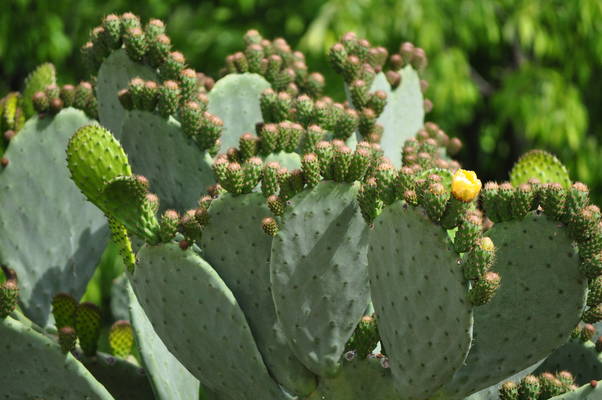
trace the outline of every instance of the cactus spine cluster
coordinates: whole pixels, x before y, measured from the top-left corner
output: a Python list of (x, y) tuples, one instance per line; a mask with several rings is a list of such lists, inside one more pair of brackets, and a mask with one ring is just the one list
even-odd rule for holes
[[(597, 381), (602, 375), (594, 323), (602, 320), (602, 214), (583, 183), (571, 182), (565, 169), (555, 157), (539, 150), (528, 153), (512, 169), (508, 183), (485, 182), (454, 159), (463, 144), (423, 117), (433, 106), (423, 95), (429, 85), (419, 76), (427, 65), (426, 52), (406, 41), (394, 54), (348, 32), (327, 53), (332, 68), (343, 77), (347, 99), (341, 103), (323, 95), (324, 76), (309, 69), (303, 55), (280, 38), (268, 40), (252, 29), (243, 37), (244, 49), (227, 57), (219, 81), (190, 67), (183, 54), (173, 49), (164, 23), (153, 18), (144, 24), (136, 15), (107, 15), (81, 50), (91, 75), (89, 81), (58, 86), (52, 67), (43, 66), (30, 77), (22, 95), (11, 94), (0, 101), (0, 127), (4, 133), (0, 188), (10, 188), (0, 200), (0, 263), (5, 264), (0, 291), (0, 343), (8, 373), (0, 381), (9, 398), (38, 398), (54, 392), (62, 398), (270, 400), (365, 399), (416, 400), (495, 399), (508, 400), (581, 399), (602, 397)], [(113, 283), (110, 316), (82, 296), (102, 254), (101, 264), (124, 265), (124, 273)], [(36, 386), (18, 374), (25, 367), (42, 383)], [(35, 366), (18, 353), (29, 347)]]

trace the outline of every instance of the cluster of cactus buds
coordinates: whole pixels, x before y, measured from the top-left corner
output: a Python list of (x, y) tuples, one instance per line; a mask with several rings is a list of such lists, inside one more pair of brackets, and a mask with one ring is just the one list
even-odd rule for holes
[(5, 266), (1, 266), (5, 278), (4, 282), (0, 284), (0, 320), (5, 318), (16, 309), (19, 296), (19, 288), (15, 271)]
[(246, 48), (242, 52), (237, 52), (226, 57), (226, 66), (222, 71), (222, 75), (230, 73), (244, 73), (248, 72), (262, 75), (271, 85), (273, 89), (279, 92), (285, 92), (294, 97), (300, 94), (306, 94), (313, 98), (319, 97), (323, 90), (325, 83), (323, 75), (317, 72), (309, 73), (303, 52), (293, 51), (284, 38), (277, 38), (271, 41), (262, 37), (257, 30), (249, 30), (244, 36)]
[(573, 375), (567, 371), (561, 371), (555, 374), (544, 372), (538, 376), (528, 375), (521, 380), (518, 384), (511, 381), (506, 382), (501, 385), (499, 392), (500, 400), (546, 400), (577, 389)]
[(47, 86), (44, 91), (39, 91), (34, 94), (31, 99), (36, 112), (40, 114), (49, 113), (53, 115), (57, 114), (64, 108), (71, 107), (79, 109), (83, 111), (92, 118), (98, 118), (97, 101), (96, 97), (94, 93), (94, 88), (90, 82), (82, 81), (76, 86), (70, 84), (66, 84), (60, 87), (55, 84)]

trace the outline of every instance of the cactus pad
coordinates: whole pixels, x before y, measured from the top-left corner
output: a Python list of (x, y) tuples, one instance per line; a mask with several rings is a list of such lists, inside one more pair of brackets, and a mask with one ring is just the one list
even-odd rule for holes
[(139, 77), (145, 80), (157, 80), (157, 74), (148, 66), (134, 62), (129, 58), (124, 49), (119, 49), (107, 57), (101, 66), (98, 72), (96, 88), (96, 93), (98, 101), (98, 108), (99, 120), (101, 124), (114, 134), (117, 139), (121, 139), (123, 130), (122, 130), (127, 111), (121, 105), (118, 98), (118, 91), (128, 87), (128, 84), (132, 78)]
[(464, 366), (445, 389), (451, 394), (466, 395), (491, 385), (541, 359), (566, 342), (571, 331), (578, 323), (584, 306), (587, 281), (579, 275), (578, 257), (566, 232), (554, 222), (541, 215), (530, 214), (524, 220), (498, 223), (487, 232), (497, 247), (497, 260), (493, 268), (502, 276), (502, 285), (491, 302), (479, 308), (475, 313), (474, 334), (475, 340)]
[(566, 189), (570, 188), (571, 182), (567, 169), (555, 156), (547, 152), (540, 150), (532, 150), (522, 156), (513, 167), (510, 173), (510, 181), (516, 187), (527, 182), (531, 178), (537, 178), (543, 183), (560, 183)]
[(134, 336), (131, 324), (127, 321), (121, 320), (113, 324), (109, 333), (109, 343), (113, 354), (119, 357), (124, 358), (131, 354), (132, 352), (134, 341)]
[(246, 73), (244, 74), (230, 74), (219, 80), (212, 89), (209, 94), (209, 102), (208, 111), (212, 114), (218, 116), (224, 123), (224, 128), (221, 138), (221, 147), (224, 151), (231, 147), (237, 147), (240, 135), (246, 132), (255, 132), (255, 124), (263, 120), (259, 101), (261, 93), (271, 86), (264, 78), (256, 74)]
[(580, 385), (586, 384), (593, 379), (598, 379), (602, 378), (602, 360), (594, 345), (591, 341), (586, 342), (582, 342), (578, 339), (572, 339), (549, 356), (539, 368), (538, 371), (542, 372), (546, 371), (555, 372), (566, 370), (572, 373), (575, 378), (575, 382)]
[(383, 90), (387, 95), (387, 103), (382, 113), (376, 121), (384, 127), (384, 131), (381, 141), (381, 145), (384, 151), (384, 155), (391, 160), (396, 167), (401, 167), (401, 151), (404, 141), (414, 136), (424, 123), (424, 114), (423, 98), (420, 86), (420, 79), (417, 72), (411, 66), (407, 66), (400, 71), (402, 78), (400, 86), (393, 90), (386, 78), (384, 73), (378, 73), (370, 91)]
[(151, 323), (141, 307), (131, 287), (127, 285), (127, 291), (130, 307), (130, 314), (138, 348), (155, 393), (158, 400), (185, 400), (194, 399), (199, 390), (199, 382), (169, 351), (155, 332)]
[(331, 379), (322, 379), (318, 389), (308, 400), (318, 400), (327, 399), (346, 400), (367, 399), (390, 400), (399, 400), (403, 398), (398, 394), (393, 385), (390, 369), (383, 367), (384, 358), (368, 358), (363, 360), (355, 359), (348, 361), (343, 361), (339, 374), (335, 377)]
[[(268, 399), (285, 399), (284, 395), (268, 373), (254, 340), (244, 315), (232, 293), (211, 266), (191, 249), (183, 251), (176, 243), (142, 247), (138, 255), (139, 261), (131, 280), (136, 296), (165, 345), (202, 384), (235, 400)], [(200, 341), (204, 346), (195, 346)]]
[(12, 141), (5, 155), (12, 163), (0, 173), (0, 238), (0, 263), (8, 265), (16, 271), (20, 281), (20, 299), (25, 313), (39, 325), (45, 326), (49, 315), (52, 296), (59, 292), (66, 292), (78, 298), (82, 295), (104, 249), (108, 232), (105, 218), (99, 210), (87, 202), (70, 179), (65, 158), (67, 143), (74, 131), (84, 125), (92, 122), (80, 110), (66, 109), (54, 117), (39, 118), (35, 117), (28, 121), (21, 132)]
[(407, 399), (424, 399), (434, 395), (439, 388), (445, 384), (462, 365), (470, 347), (473, 321), (472, 307), (466, 296), (466, 289), (461, 269), (458, 265), (458, 256), (453, 250), (445, 230), (431, 222), (421, 210), (410, 207), (399, 201), (386, 209), (375, 221), (375, 228), (371, 235), (368, 256), (372, 296), (382, 341), (390, 360), (392, 373), (398, 390)]
[[(228, 193), (211, 202), (209, 210), (210, 222), (203, 233), (201, 242), (204, 257), (215, 269), (234, 294), (246, 316), (260, 351), (270, 372), (280, 384), (290, 391), (303, 395), (309, 395), (316, 387), (315, 378), (295, 357), (288, 346), (287, 340), (277, 319), (271, 292), (269, 259), (271, 250), (272, 238), (262, 233), (261, 218), (271, 214), (261, 193), (253, 193), (234, 197)], [(235, 247), (227, 246), (223, 243), (232, 243)]]
[(0, 322), (0, 347), (2, 351), (2, 373), (0, 380), (3, 396), (7, 399), (59, 398), (66, 400), (80, 400), (86, 398), (104, 400), (114, 399), (109, 393), (92, 375), (85, 367), (70, 354), (65, 355), (54, 341), (9, 317)]
[(214, 183), (213, 174), (211, 170), (211, 158), (208, 153), (200, 151), (197, 146), (182, 130), (179, 123), (171, 117), (168, 121), (157, 115), (147, 112), (134, 110), (129, 112), (125, 117), (121, 142), (135, 171), (149, 179), (151, 190), (158, 195), (161, 200), (160, 209), (175, 209), (182, 212), (195, 206), (196, 202), (209, 185)]
[(367, 260), (368, 230), (355, 200), (357, 185), (339, 184), (329, 181), (318, 184), (314, 189), (302, 192), (290, 200), (291, 206), (283, 218), (285, 222), (273, 241), (271, 259), (271, 276), (273, 295), (278, 317), (295, 353), (308, 369), (321, 376), (328, 376), (336, 373), (346, 344), (369, 302)]

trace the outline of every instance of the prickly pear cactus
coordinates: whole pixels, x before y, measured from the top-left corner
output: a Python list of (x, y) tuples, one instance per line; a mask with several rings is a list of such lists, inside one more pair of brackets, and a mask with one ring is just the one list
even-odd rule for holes
[[(422, 96), (429, 84), (420, 78), (428, 60), (423, 50), (405, 41), (394, 54), (348, 32), (328, 52), (331, 67), (344, 78), (347, 101), (339, 103), (324, 95), (324, 75), (309, 70), (304, 56), (281, 39), (268, 40), (252, 29), (243, 36), (244, 49), (227, 57), (218, 81), (189, 67), (183, 54), (173, 50), (163, 22), (129, 14), (106, 16), (81, 49), (92, 77), (76, 85), (56, 85), (55, 70), (44, 64), (29, 78), (23, 95), (12, 93), (0, 101), (0, 127), (13, 133), (3, 135), (0, 177), (0, 264), (0, 344), (9, 369), (0, 382), (10, 398), (44, 397), (118, 399), (305, 400), (495, 400), (598, 399), (602, 340), (595, 338), (592, 324), (602, 320), (602, 212), (590, 200), (587, 186), (573, 181), (557, 158), (540, 150), (525, 154), (511, 171), (509, 183), (483, 182), (453, 159), (462, 143), (423, 118), (433, 104)], [(104, 249), (108, 230), (112, 242), (106, 254), (119, 253), (123, 263), (108, 256), (102, 261), (123, 273), (96, 305), (81, 297)], [(30, 109), (39, 113), (25, 124)]]

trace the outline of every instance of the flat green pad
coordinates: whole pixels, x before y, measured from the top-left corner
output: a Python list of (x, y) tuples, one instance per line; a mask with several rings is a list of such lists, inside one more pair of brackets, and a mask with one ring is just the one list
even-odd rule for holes
[(78, 357), (82, 363), (103, 386), (117, 399), (140, 400), (146, 400), (154, 398), (152, 389), (145, 371), (138, 366), (126, 360), (102, 353), (98, 353), (94, 358), (87, 358), (82, 354)]
[(594, 389), (589, 383), (582, 386), (578, 389), (572, 392), (557, 396), (551, 398), (550, 400), (602, 400), (602, 384), (598, 384)]
[(384, 155), (397, 167), (401, 167), (401, 160), (402, 148), (404, 141), (412, 137), (424, 126), (424, 112), (423, 97), (420, 85), (420, 76), (411, 66), (407, 66), (400, 71), (402, 79), (400, 86), (392, 91), (384, 73), (378, 73), (372, 85), (371, 91), (382, 90), (387, 94), (387, 105), (377, 121), (384, 127), (384, 133), (381, 140), (381, 145), (384, 151)]
[(221, 148), (223, 152), (232, 147), (238, 147), (240, 136), (245, 133), (254, 133), (256, 123), (263, 121), (259, 101), (261, 93), (271, 85), (260, 75), (248, 73), (242, 74), (229, 74), (218, 81), (209, 93), (209, 102), (208, 111), (217, 116), (225, 123), (221, 139)]
[(387, 400), (403, 400), (394, 387), (390, 369), (381, 367), (381, 360), (374, 358), (368, 358), (363, 360), (343, 361), (339, 374), (333, 378), (321, 380), (317, 391), (306, 400), (366, 400), (370, 399)]
[(231, 289), (245, 314), (250, 327), (268, 369), (277, 381), (288, 390), (303, 395), (309, 395), (316, 387), (316, 379), (294, 356), (288, 345), (288, 341), (277, 318), (271, 292), (270, 271), (270, 258), (272, 238), (264, 233), (260, 221), (271, 214), (261, 192), (237, 196), (225, 194), (212, 202), (209, 209), (210, 222), (203, 232), (201, 245), (205, 259), (212, 265), (226, 284)]
[(120, 90), (127, 88), (130, 80), (136, 77), (140, 77), (144, 80), (158, 80), (156, 72), (146, 65), (136, 63), (129, 58), (123, 48), (115, 51), (104, 60), (98, 72), (96, 83), (96, 96), (98, 100), (98, 111), (100, 123), (114, 134), (116, 138), (121, 139), (122, 135), (122, 127), (127, 111), (121, 105), (117, 95)]
[(571, 340), (551, 354), (539, 368), (537, 372), (557, 372), (567, 370), (573, 374), (578, 385), (582, 385), (588, 383), (592, 380), (602, 379), (602, 358), (595, 348), (595, 344), (590, 341), (584, 343), (579, 340)]
[(570, 333), (579, 321), (585, 302), (587, 283), (578, 271), (578, 257), (564, 228), (542, 215), (531, 214), (521, 221), (512, 221), (495, 224), (488, 232), (497, 249), (497, 261), (492, 268), (502, 276), (501, 286), (490, 303), (479, 307), (475, 312), (474, 341), (465, 365), (446, 388), (451, 395), (464, 396), (496, 383), (543, 358), (565, 343)]
[(4, 399), (11, 400), (34, 399), (58, 399), (71, 400), (92, 399), (109, 400), (114, 399), (109, 393), (92, 375), (85, 367), (70, 354), (63, 354), (58, 344), (47, 337), (9, 317), (4, 320), (0, 320), (0, 346), (2, 357), (2, 372), (0, 376), (0, 385)]
[(106, 221), (102, 213), (85, 199), (71, 179), (65, 158), (65, 150), (70, 137), (79, 127), (93, 122), (81, 110), (65, 109), (53, 118), (33, 118), (28, 121), (21, 132), (13, 140), (5, 155), (11, 162), (0, 174), (0, 263), (8, 265), (18, 273), (21, 303), (25, 313), (39, 325), (45, 326), (50, 312), (51, 299), (57, 292), (66, 292), (78, 299), (82, 296), (105, 247), (108, 236)]
[(515, 164), (510, 173), (510, 181), (515, 186), (525, 183), (531, 178), (537, 178), (543, 183), (560, 183), (564, 188), (568, 189), (571, 185), (571, 181), (566, 167), (553, 155), (547, 152), (540, 150), (533, 150), (524, 154)]
[(127, 284), (127, 294), (129, 298), (131, 319), (136, 339), (136, 343), (157, 400), (196, 400), (198, 396), (200, 383), (169, 351), (155, 332), (151, 323), (141, 307), (131, 287)]
[(368, 256), (372, 298), (378, 320), (379, 331), (390, 361), (391, 368), (397, 389), (407, 400), (428, 398), (435, 394), (453, 375), (462, 365), (470, 348), (473, 321), (472, 306), (467, 299), (467, 292), (461, 269), (458, 265), (458, 258), (444, 229), (432, 223), (421, 209), (410, 207), (399, 201), (384, 209), (375, 222), (370, 237)]
[(368, 229), (362, 217), (356, 199), (358, 186), (327, 181), (319, 184), (311, 190), (304, 191), (291, 199), (291, 205), (283, 218), (285, 222), (273, 241), (271, 257), (271, 275), (273, 298), (279, 319), (293, 351), (297, 357), (308, 369), (321, 376), (330, 376), (336, 373), (346, 343), (363, 314), (369, 301), (369, 290), (367, 264)]
[(151, 192), (156, 193), (160, 199), (160, 210), (175, 209), (182, 212), (195, 207), (198, 200), (205, 191), (207, 187), (215, 183), (214, 176), (211, 167), (212, 160), (208, 153), (200, 151), (196, 144), (181, 130), (179, 122), (172, 118), (168, 120), (152, 113), (141, 111), (131, 111), (126, 114), (123, 125), (122, 144), (127, 154), (133, 169), (138, 174), (143, 175), (149, 179)]
[(273, 153), (267, 156), (264, 161), (266, 163), (275, 161), (279, 163), (283, 167), (289, 170), (300, 169), (301, 167), (301, 158), (299, 154), (295, 153), (288, 153), (283, 151), (278, 153)]
[(163, 244), (155, 246), (143, 246), (138, 255), (138, 265), (130, 281), (138, 299), (158, 335), (172, 354), (204, 385), (235, 400), (284, 399), (283, 393), (269, 375), (260, 355), (245, 317), (234, 296), (213, 268), (191, 249), (183, 252), (177, 244)]

